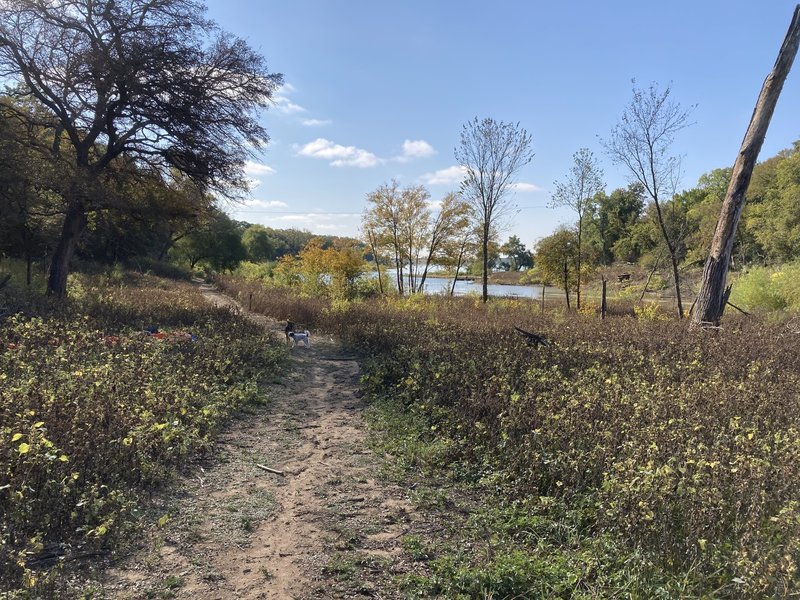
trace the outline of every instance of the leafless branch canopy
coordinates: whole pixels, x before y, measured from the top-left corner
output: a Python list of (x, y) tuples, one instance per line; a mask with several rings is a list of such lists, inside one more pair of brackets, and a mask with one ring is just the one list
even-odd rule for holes
[(518, 124), (499, 122), (489, 118), (479, 119), (477, 117), (463, 126), (460, 143), (455, 150), (455, 158), (465, 170), (465, 177), (461, 185), (461, 196), (471, 205), (475, 219), (481, 231), (481, 244), (483, 259), (483, 302), (488, 299), (488, 244), (497, 221), (514, 208), (507, 197), (515, 176), (521, 168), (532, 160), (532, 136)]
[(625, 166), (632, 180), (641, 184), (649, 196), (657, 203), (673, 195), (678, 187), (681, 171), (680, 157), (669, 154), (677, 133), (692, 124), (690, 119), (693, 108), (686, 109), (670, 99), (670, 85), (662, 91), (653, 83), (645, 90), (636, 87), (634, 81), (633, 97), (608, 139), (601, 141), (613, 163)]
[(463, 126), (459, 145), (455, 150), (455, 158), (465, 170), (465, 178), (461, 185), (461, 194), (472, 206), (480, 221), (490, 224), (504, 212), (512, 207), (505, 200), (519, 170), (531, 161), (534, 155), (531, 148), (532, 136), (519, 124), (499, 122), (489, 118), (480, 119), (476, 118)]
[(566, 177), (562, 181), (554, 183), (555, 189), (551, 201), (551, 207), (567, 207), (576, 212), (580, 221), (582, 221), (593, 197), (604, 189), (603, 172), (592, 152), (585, 148), (581, 148), (573, 156), (573, 163)]

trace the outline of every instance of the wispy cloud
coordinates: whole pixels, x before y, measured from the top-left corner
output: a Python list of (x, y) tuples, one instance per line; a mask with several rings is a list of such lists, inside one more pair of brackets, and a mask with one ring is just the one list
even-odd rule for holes
[(375, 155), (369, 151), (352, 146), (344, 146), (333, 142), (324, 138), (317, 138), (317, 139), (304, 145), (299, 149), (298, 154), (304, 156), (328, 160), (331, 166), (339, 167), (350, 166), (362, 168), (366, 168), (373, 167), (384, 162)]
[(510, 185), (510, 188), (518, 192), (536, 192), (543, 191), (543, 188), (534, 184), (530, 183), (518, 182), (520, 183), (514, 183)]
[(293, 114), (305, 112), (305, 108), (293, 102), (287, 97), (279, 94), (275, 96), (273, 100), (276, 110), (284, 114)]
[(274, 106), (277, 111), (287, 115), (301, 113), (306, 111), (306, 109), (290, 99), (290, 95), (296, 91), (295, 87), (289, 83), (285, 83), (276, 94), (273, 99)]
[(404, 141), (402, 148), (402, 155), (397, 159), (404, 162), (416, 158), (422, 158), (434, 155), (436, 151), (429, 143), (424, 140), (407, 140)]
[(284, 208), (288, 207), (288, 204), (282, 201), (276, 200), (270, 200), (250, 199), (243, 202), (244, 206), (250, 209), (267, 209)]
[(310, 127), (318, 127), (325, 126), (331, 124), (332, 120), (327, 120), (311, 118), (307, 118), (300, 121), (303, 126)]
[(464, 179), (466, 171), (464, 167), (456, 165), (430, 173), (423, 174), (420, 178), (425, 184), (432, 185), (452, 185), (460, 183)]
[(245, 166), (245, 172), (246, 174), (255, 176), (272, 175), (276, 173), (275, 169), (269, 165), (257, 163), (252, 161), (246, 161)]

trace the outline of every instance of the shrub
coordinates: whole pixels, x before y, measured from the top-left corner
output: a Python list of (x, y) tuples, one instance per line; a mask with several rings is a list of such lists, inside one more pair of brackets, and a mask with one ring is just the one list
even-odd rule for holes
[(795, 311), (800, 310), (800, 263), (789, 263), (778, 269), (763, 267), (756, 267), (741, 275), (733, 281), (731, 300), (736, 305), (751, 311), (778, 311), (788, 309)]

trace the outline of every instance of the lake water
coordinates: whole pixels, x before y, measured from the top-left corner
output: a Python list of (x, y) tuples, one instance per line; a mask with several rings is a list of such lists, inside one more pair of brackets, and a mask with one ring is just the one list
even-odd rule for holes
[[(488, 296), (499, 297), (509, 297), (533, 299), (541, 298), (542, 285), (510, 285), (488, 284)], [(452, 285), (452, 278), (430, 277), (430, 274), (426, 279), (424, 286), (423, 293), (432, 295), (439, 294), (448, 296)], [(473, 294), (482, 295), (482, 282), (478, 279), (474, 281), (458, 280), (453, 295), (460, 296)], [(546, 288), (546, 293), (548, 297), (554, 294), (563, 294), (560, 290), (553, 288)]]

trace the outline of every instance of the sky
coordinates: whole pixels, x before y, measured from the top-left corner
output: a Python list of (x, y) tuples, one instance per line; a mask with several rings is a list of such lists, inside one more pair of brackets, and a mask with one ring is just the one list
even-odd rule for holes
[[(511, 201), (517, 208), (500, 233), (501, 242), (516, 234), (528, 248), (562, 224), (575, 223), (573, 212), (548, 207), (555, 182), (565, 178), (577, 149), (590, 148), (603, 169), (607, 192), (628, 185), (627, 173), (604, 156), (602, 145), (632, 97), (632, 86), (671, 86), (671, 99), (692, 112), (692, 126), (680, 132), (672, 148), (684, 165), (680, 189), (692, 188), (703, 173), (733, 164), (763, 82), (773, 65), (791, 19), (796, 0), (678, 0), (654, 2), (640, 0), (574, 1), (506, 0), (480, 1), (409, 0), (386, 2), (371, 0), (207, 0), (208, 17), (264, 55), (270, 71), (284, 74), (285, 82), (271, 107), (259, 117), (271, 137), (267, 148), (246, 165), (254, 186), (249, 198), (227, 209), (232, 218), (277, 228), (300, 228), (314, 233), (357, 237), (368, 193), (396, 178), (402, 186), (426, 185), (434, 202), (459, 187), (460, 173), (453, 153), (464, 124), (475, 117), (518, 123), (533, 136), (534, 159), (520, 171)], [(783, 89), (760, 156), (764, 160), (800, 138), (800, 58)]]

